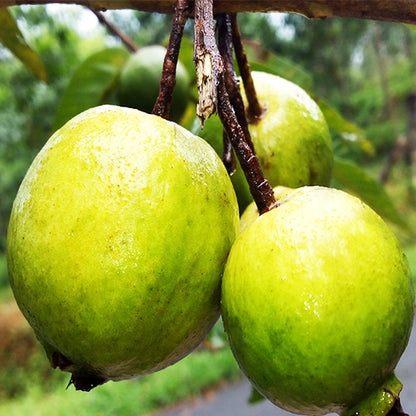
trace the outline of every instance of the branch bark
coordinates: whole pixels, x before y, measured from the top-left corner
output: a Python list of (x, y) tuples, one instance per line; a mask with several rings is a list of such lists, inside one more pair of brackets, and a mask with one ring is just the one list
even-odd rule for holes
[[(214, 13), (259, 12), (269, 12), (273, 11), (298, 13), (311, 18), (342, 17), (347, 17), (416, 24), (416, 1), (410, 0), (323, 0), (214, 0)], [(84, 5), (98, 11), (103, 11), (109, 9), (135, 9), (144, 11), (166, 13), (172, 14), (174, 12), (175, 0), (75, 0), (55, 0), (51, 1), (45, 0), (0, 0), (0, 6), (4, 7), (25, 4), (39, 4), (56, 3)]]
[(178, 60), (181, 42), (185, 25), (189, 15), (189, 4), (188, 0), (177, 0), (169, 41), (164, 61), (161, 79), (160, 82), (160, 91), (152, 112), (153, 113), (167, 119), (169, 118), (170, 108), (172, 101), (173, 94), (176, 83), (176, 71)]

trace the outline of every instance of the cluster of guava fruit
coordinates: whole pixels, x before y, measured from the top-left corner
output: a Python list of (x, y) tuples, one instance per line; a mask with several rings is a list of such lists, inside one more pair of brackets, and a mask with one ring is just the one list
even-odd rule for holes
[(232, 182), (219, 156), (222, 127), (211, 129), (210, 144), (175, 123), (128, 107), (102, 106), (82, 112), (54, 134), (35, 159), (21, 185), (13, 206), (7, 240), (9, 279), (18, 304), (45, 349), (53, 366), (72, 373), (72, 381), (77, 389), (88, 390), (109, 380), (118, 380), (163, 369), (189, 354), (201, 341), (221, 314), (235, 359), (256, 388), (276, 405), (296, 413), (315, 415), (337, 412), (341, 414), (386, 414), (402, 388), (393, 371), (408, 342), (413, 320), (414, 296), (407, 262), (399, 243), (384, 221), (366, 204), (342, 191), (329, 188), (333, 159), (329, 131), (318, 105), (298, 86), (269, 74), (253, 73), (259, 97), (267, 110), (265, 116), (249, 127), (262, 168), (275, 189), (278, 206), (260, 217), (255, 204), (242, 197), (237, 182)]

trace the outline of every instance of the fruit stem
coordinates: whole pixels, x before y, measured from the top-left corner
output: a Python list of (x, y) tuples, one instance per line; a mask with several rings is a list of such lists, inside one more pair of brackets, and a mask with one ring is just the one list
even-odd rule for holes
[(191, 11), (188, 0), (177, 0), (174, 11), (172, 26), (170, 34), (169, 43), (166, 51), (160, 83), (160, 91), (154, 106), (152, 113), (166, 119), (169, 119), (170, 108), (174, 89), (176, 82), (176, 70), (181, 42), (185, 25), (190, 15)]
[(231, 14), (232, 37), (236, 58), (238, 64), (240, 75), (242, 79), (248, 103), (247, 115), (249, 123), (255, 123), (263, 117), (266, 111), (266, 107), (262, 106), (257, 96), (252, 76), (251, 75), (251, 69), (244, 48), (239, 27), (236, 13)]
[(218, 89), (218, 104), (219, 116), (230, 139), (232, 145), (235, 151), (248, 183), (250, 191), (257, 206), (259, 213), (262, 214), (275, 208), (279, 205), (274, 196), (273, 190), (270, 184), (264, 176), (257, 157), (247, 142), (243, 130), (238, 122), (231, 104), (224, 82), (220, 82)]
[(260, 214), (264, 213), (278, 206), (273, 190), (269, 182), (265, 178), (256, 155), (249, 143), (249, 140), (236, 115), (238, 109), (233, 106), (227, 88), (228, 83), (232, 95), (236, 87), (239, 91), (233, 72), (227, 75), (227, 82), (224, 72), (230, 72), (229, 63), (225, 67), (215, 39), (213, 8), (213, 0), (195, 0), (195, 44), (194, 59), (197, 72), (197, 81), (199, 96), (199, 103), (197, 109), (197, 113), (202, 122), (212, 114), (217, 111), (245, 174), (252, 195)]

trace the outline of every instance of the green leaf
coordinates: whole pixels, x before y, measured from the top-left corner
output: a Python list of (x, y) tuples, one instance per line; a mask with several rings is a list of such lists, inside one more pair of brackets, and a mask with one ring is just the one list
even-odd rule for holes
[(341, 138), (350, 144), (358, 147), (362, 151), (370, 155), (374, 155), (374, 148), (371, 142), (366, 138), (363, 130), (354, 124), (348, 121), (336, 110), (323, 100), (315, 98), (321, 110), (322, 111), (330, 129), (339, 134)]
[(337, 185), (358, 197), (378, 213), (382, 217), (386, 220), (390, 221), (408, 231), (411, 230), (405, 218), (400, 213), (387, 193), (381, 184), (353, 162), (344, 160), (339, 158), (335, 158), (333, 173), (333, 177)]
[(77, 114), (89, 108), (103, 104), (106, 102), (116, 86), (120, 72), (129, 56), (129, 52), (122, 48), (106, 48), (88, 57), (74, 73), (62, 96), (55, 115), (54, 130), (56, 130)]
[(44, 67), (39, 57), (28, 45), (25, 40), (23, 35), (17, 25), (16, 21), (7, 8), (0, 8), (0, 42), (14, 55), (24, 64), (26, 68), (33, 72), (35, 76), (45, 82), (47, 81), (47, 75)]
[(266, 399), (265, 398), (261, 393), (259, 393), (253, 386), (251, 389), (251, 394), (248, 400), (248, 401), (250, 404), (254, 404), (259, 402)]

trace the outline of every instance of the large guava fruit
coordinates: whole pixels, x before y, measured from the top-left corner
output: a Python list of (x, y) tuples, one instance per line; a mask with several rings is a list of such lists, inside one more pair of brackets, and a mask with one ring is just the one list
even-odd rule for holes
[(72, 381), (77, 389), (87, 390), (108, 380), (116, 380), (159, 370), (181, 359), (198, 345), (218, 318), (220, 310), (220, 279), (229, 250), (238, 230), (238, 207), (232, 184), (220, 159), (207, 143), (174, 123), (136, 110), (112, 106), (102, 106), (85, 111), (71, 120), (52, 136), (37, 156), (26, 175), (15, 199), (8, 230), (7, 253), (11, 286), (18, 304), (46, 351), (53, 366), (72, 373)]
[(283, 194), (278, 207), (258, 217), (249, 212), (245, 219), (245, 227), (234, 243), (227, 261), (222, 283), (222, 308), (224, 324), (230, 340), (231, 347), (242, 369), (258, 390), (275, 404), (291, 412), (309, 415), (322, 415), (333, 412), (345, 415), (386, 415), (396, 400), (402, 386), (394, 374), (394, 369), (407, 344), (412, 326), (414, 309), (414, 294), (407, 261), (396, 237), (380, 217), (360, 200), (341, 191), (323, 187), (305, 187)]

